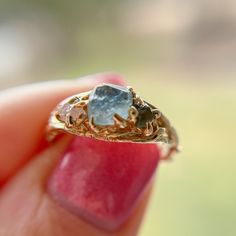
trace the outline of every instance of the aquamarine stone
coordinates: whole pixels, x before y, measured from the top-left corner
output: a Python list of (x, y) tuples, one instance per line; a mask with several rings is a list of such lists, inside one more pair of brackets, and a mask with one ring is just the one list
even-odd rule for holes
[(90, 121), (93, 116), (94, 123), (101, 126), (108, 125), (113, 125), (114, 123), (113, 118), (114, 114), (117, 114), (126, 120), (128, 117), (128, 112), (131, 105), (133, 101), (132, 94), (126, 87), (122, 87), (117, 85), (109, 84), (104, 84), (94, 88), (89, 97), (88, 108), (88, 117)]

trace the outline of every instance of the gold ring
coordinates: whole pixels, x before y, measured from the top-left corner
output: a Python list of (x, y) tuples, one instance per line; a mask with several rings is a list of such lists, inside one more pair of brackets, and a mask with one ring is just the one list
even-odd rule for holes
[(171, 125), (168, 119), (155, 107), (138, 96), (132, 87), (123, 87), (112, 84), (102, 84), (95, 87), (93, 90), (82, 93), (76, 94), (63, 100), (53, 111), (50, 116), (48, 124), (47, 135), (48, 140), (53, 140), (56, 135), (61, 132), (69, 133), (75, 135), (88, 137), (106, 141), (150, 143), (154, 142), (158, 144), (165, 144), (166, 154), (166, 158), (169, 158), (172, 153), (178, 150), (178, 137), (175, 130)]

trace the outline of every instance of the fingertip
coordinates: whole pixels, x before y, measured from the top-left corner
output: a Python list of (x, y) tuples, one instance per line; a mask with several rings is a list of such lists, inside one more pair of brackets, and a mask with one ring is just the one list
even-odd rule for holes
[(83, 83), (90, 83), (92, 84), (97, 83), (95, 84), (104, 83), (110, 83), (118, 85), (125, 85), (126, 83), (123, 77), (117, 73), (113, 72), (103, 72), (101, 73), (94, 74), (92, 75), (88, 75), (77, 79), (78, 82)]

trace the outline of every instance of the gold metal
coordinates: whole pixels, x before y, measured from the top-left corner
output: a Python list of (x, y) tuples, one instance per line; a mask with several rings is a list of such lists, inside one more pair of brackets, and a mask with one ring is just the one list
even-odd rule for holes
[[(133, 103), (129, 110), (128, 118), (124, 119), (117, 114), (113, 116), (114, 125), (101, 126), (94, 123), (93, 119), (89, 120), (87, 113), (87, 105), (89, 100), (89, 96), (91, 91), (80, 93), (63, 100), (51, 114), (48, 124), (47, 133), (47, 137), (49, 141), (53, 140), (58, 133), (63, 132), (75, 135), (88, 137), (106, 141), (125, 142), (154, 143), (154, 142), (165, 151), (165, 155), (162, 156), (162, 159), (169, 159), (173, 152), (178, 151), (178, 137), (175, 130), (166, 117), (154, 106), (140, 98), (132, 88), (128, 87), (133, 96)], [(139, 116), (139, 112), (136, 106), (144, 106), (150, 108), (153, 117), (151, 121), (146, 122), (145, 127), (137, 127), (137, 120)]]

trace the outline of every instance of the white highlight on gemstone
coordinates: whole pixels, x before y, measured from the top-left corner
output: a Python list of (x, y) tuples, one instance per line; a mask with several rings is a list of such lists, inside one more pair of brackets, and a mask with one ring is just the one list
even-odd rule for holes
[(132, 94), (126, 87), (122, 87), (117, 85), (109, 84), (103, 84), (103, 85), (95, 87), (91, 93), (89, 97), (88, 110), (88, 116), (90, 121), (92, 117), (96, 125), (113, 125), (114, 123), (113, 118), (114, 114), (117, 114), (126, 120), (128, 117), (128, 112), (131, 105), (133, 101)]
[(68, 103), (64, 103), (66, 104), (59, 104), (57, 109), (58, 111), (58, 115), (59, 115), (61, 120), (65, 120), (66, 118), (66, 116), (71, 109), (73, 107)]

